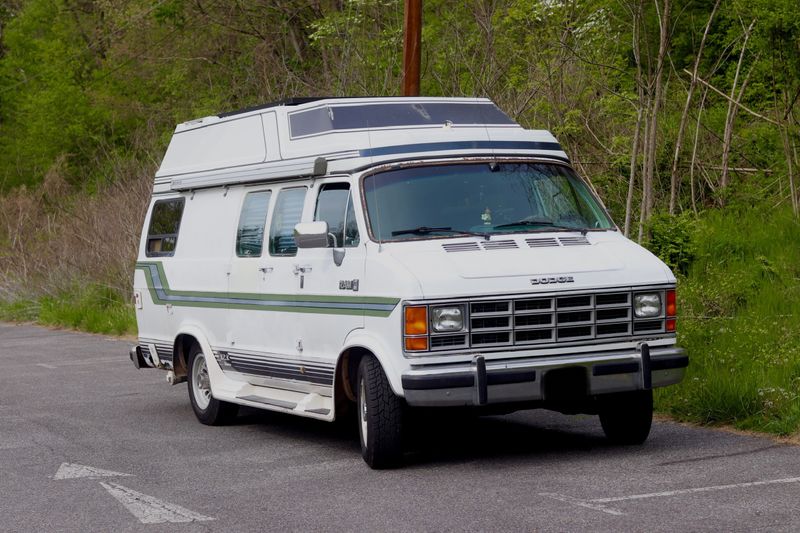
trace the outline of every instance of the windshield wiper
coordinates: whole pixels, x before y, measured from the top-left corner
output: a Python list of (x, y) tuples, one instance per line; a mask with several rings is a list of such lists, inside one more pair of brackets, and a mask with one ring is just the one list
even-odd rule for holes
[(580, 231), (584, 236), (588, 232), (588, 228), (579, 228), (560, 225), (548, 220), (524, 219), (514, 222), (494, 226), (495, 229), (507, 228), (517, 226), (545, 226), (560, 229), (574, 231)]
[(475, 232), (467, 230), (455, 230), (450, 227), (433, 227), (421, 226), (416, 228), (392, 231), (390, 235), (395, 236), (410, 234), (426, 235), (432, 233), (446, 233), (461, 234), (482, 237), (489, 241), (489, 234), (485, 233)]

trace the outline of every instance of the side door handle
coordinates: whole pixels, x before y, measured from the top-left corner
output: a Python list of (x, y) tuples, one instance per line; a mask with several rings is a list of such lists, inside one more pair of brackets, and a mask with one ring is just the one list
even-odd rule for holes
[(258, 270), (262, 276), (262, 281), (266, 282), (267, 278), (267, 275), (273, 272), (274, 268), (271, 266), (263, 265), (258, 268)]
[(293, 271), (296, 276), (299, 275), (300, 279), (300, 289), (304, 289), (304, 280), (305, 274), (312, 272), (312, 267), (309, 265), (303, 265), (303, 266), (295, 264), (293, 270)]

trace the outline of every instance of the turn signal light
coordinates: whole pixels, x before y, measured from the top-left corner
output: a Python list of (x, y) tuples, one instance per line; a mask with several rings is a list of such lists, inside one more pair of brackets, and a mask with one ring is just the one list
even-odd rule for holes
[[(428, 326), (427, 313), (427, 307), (423, 306), (410, 306), (405, 308), (405, 335), (426, 335)], [(425, 342), (427, 348), (427, 342), (424, 338)]]
[(426, 351), (428, 346), (427, 341), (427, 337), (409, 337), (405, 339), (405, 347), (406, 351)]
[(676, 291), (674, 289), (666, 290), (666, 316), (671, 317), (675, 317), (677, 314)]

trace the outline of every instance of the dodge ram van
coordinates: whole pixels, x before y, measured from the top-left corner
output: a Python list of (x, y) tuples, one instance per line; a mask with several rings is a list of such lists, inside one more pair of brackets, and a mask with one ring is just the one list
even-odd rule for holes
[(190, 402), (200, 423), (217, 425), (230, 421), (241, 405), (332, 421), (354, 406), (363, 458), (374, 469), (401, 462), (404, 421), (420, 407), (452, 407), (492, 413), (542, 407), (569, 413), (597, 414), (607, 438), (620, 443), (641, 443), (648, 437), (652, 418), (652, 389), (680, 382), (689, 358), (676, 344), (676, 279), (663, 262), (622, 235), (588, 182), (577, 175), (557, 140), (548, 131), (523, 129), (488, 99), (420, 98), (297, 99), (178, 124), (154, 181), (152, 198), (143, 227), (133, 285), (140, 339), (129, 355), (135, 366), (164, 369), (169, 383), (187, 382)]

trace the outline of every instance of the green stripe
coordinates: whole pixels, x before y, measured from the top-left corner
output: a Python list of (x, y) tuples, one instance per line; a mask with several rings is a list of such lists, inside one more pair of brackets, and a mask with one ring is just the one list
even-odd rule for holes
[[(212, 292), (202, 291), (179, 291), (171, 289), (162, 262), (136, 262), (136, 269), (143, 271), (151, 298), (158, 305), (165, 305), (169, 304), (180, 307), (216, 308), (225, 309), (242, 309), (319, 314), (352, 315), (359, 315), (381, 317), (388, 317), (399, 302), (397, 298), (357, 296), (313, 295)], [(161, 282), (161, 289), (171, 300), (165, 300), (160, 297), (150, 269), (151, 266), (156, 268)], [(391, 309), (364, 309), (336, 306), (338, 304), (391, 306)], [(258, 305), (259, 302), (270, 301), (296, 302), (301, 305), (292, 306), (282, 305)], [(211, 298), (220, 300), (215, 302), (200, 302), (188, 300), (181, 300), (181, 298)], [(225, 301), (234, 299), (252, 301), (253, 305), (241, 302)], [(315, 304), (333, 304), (329, 306), (303, 306), (302, 303)]]

